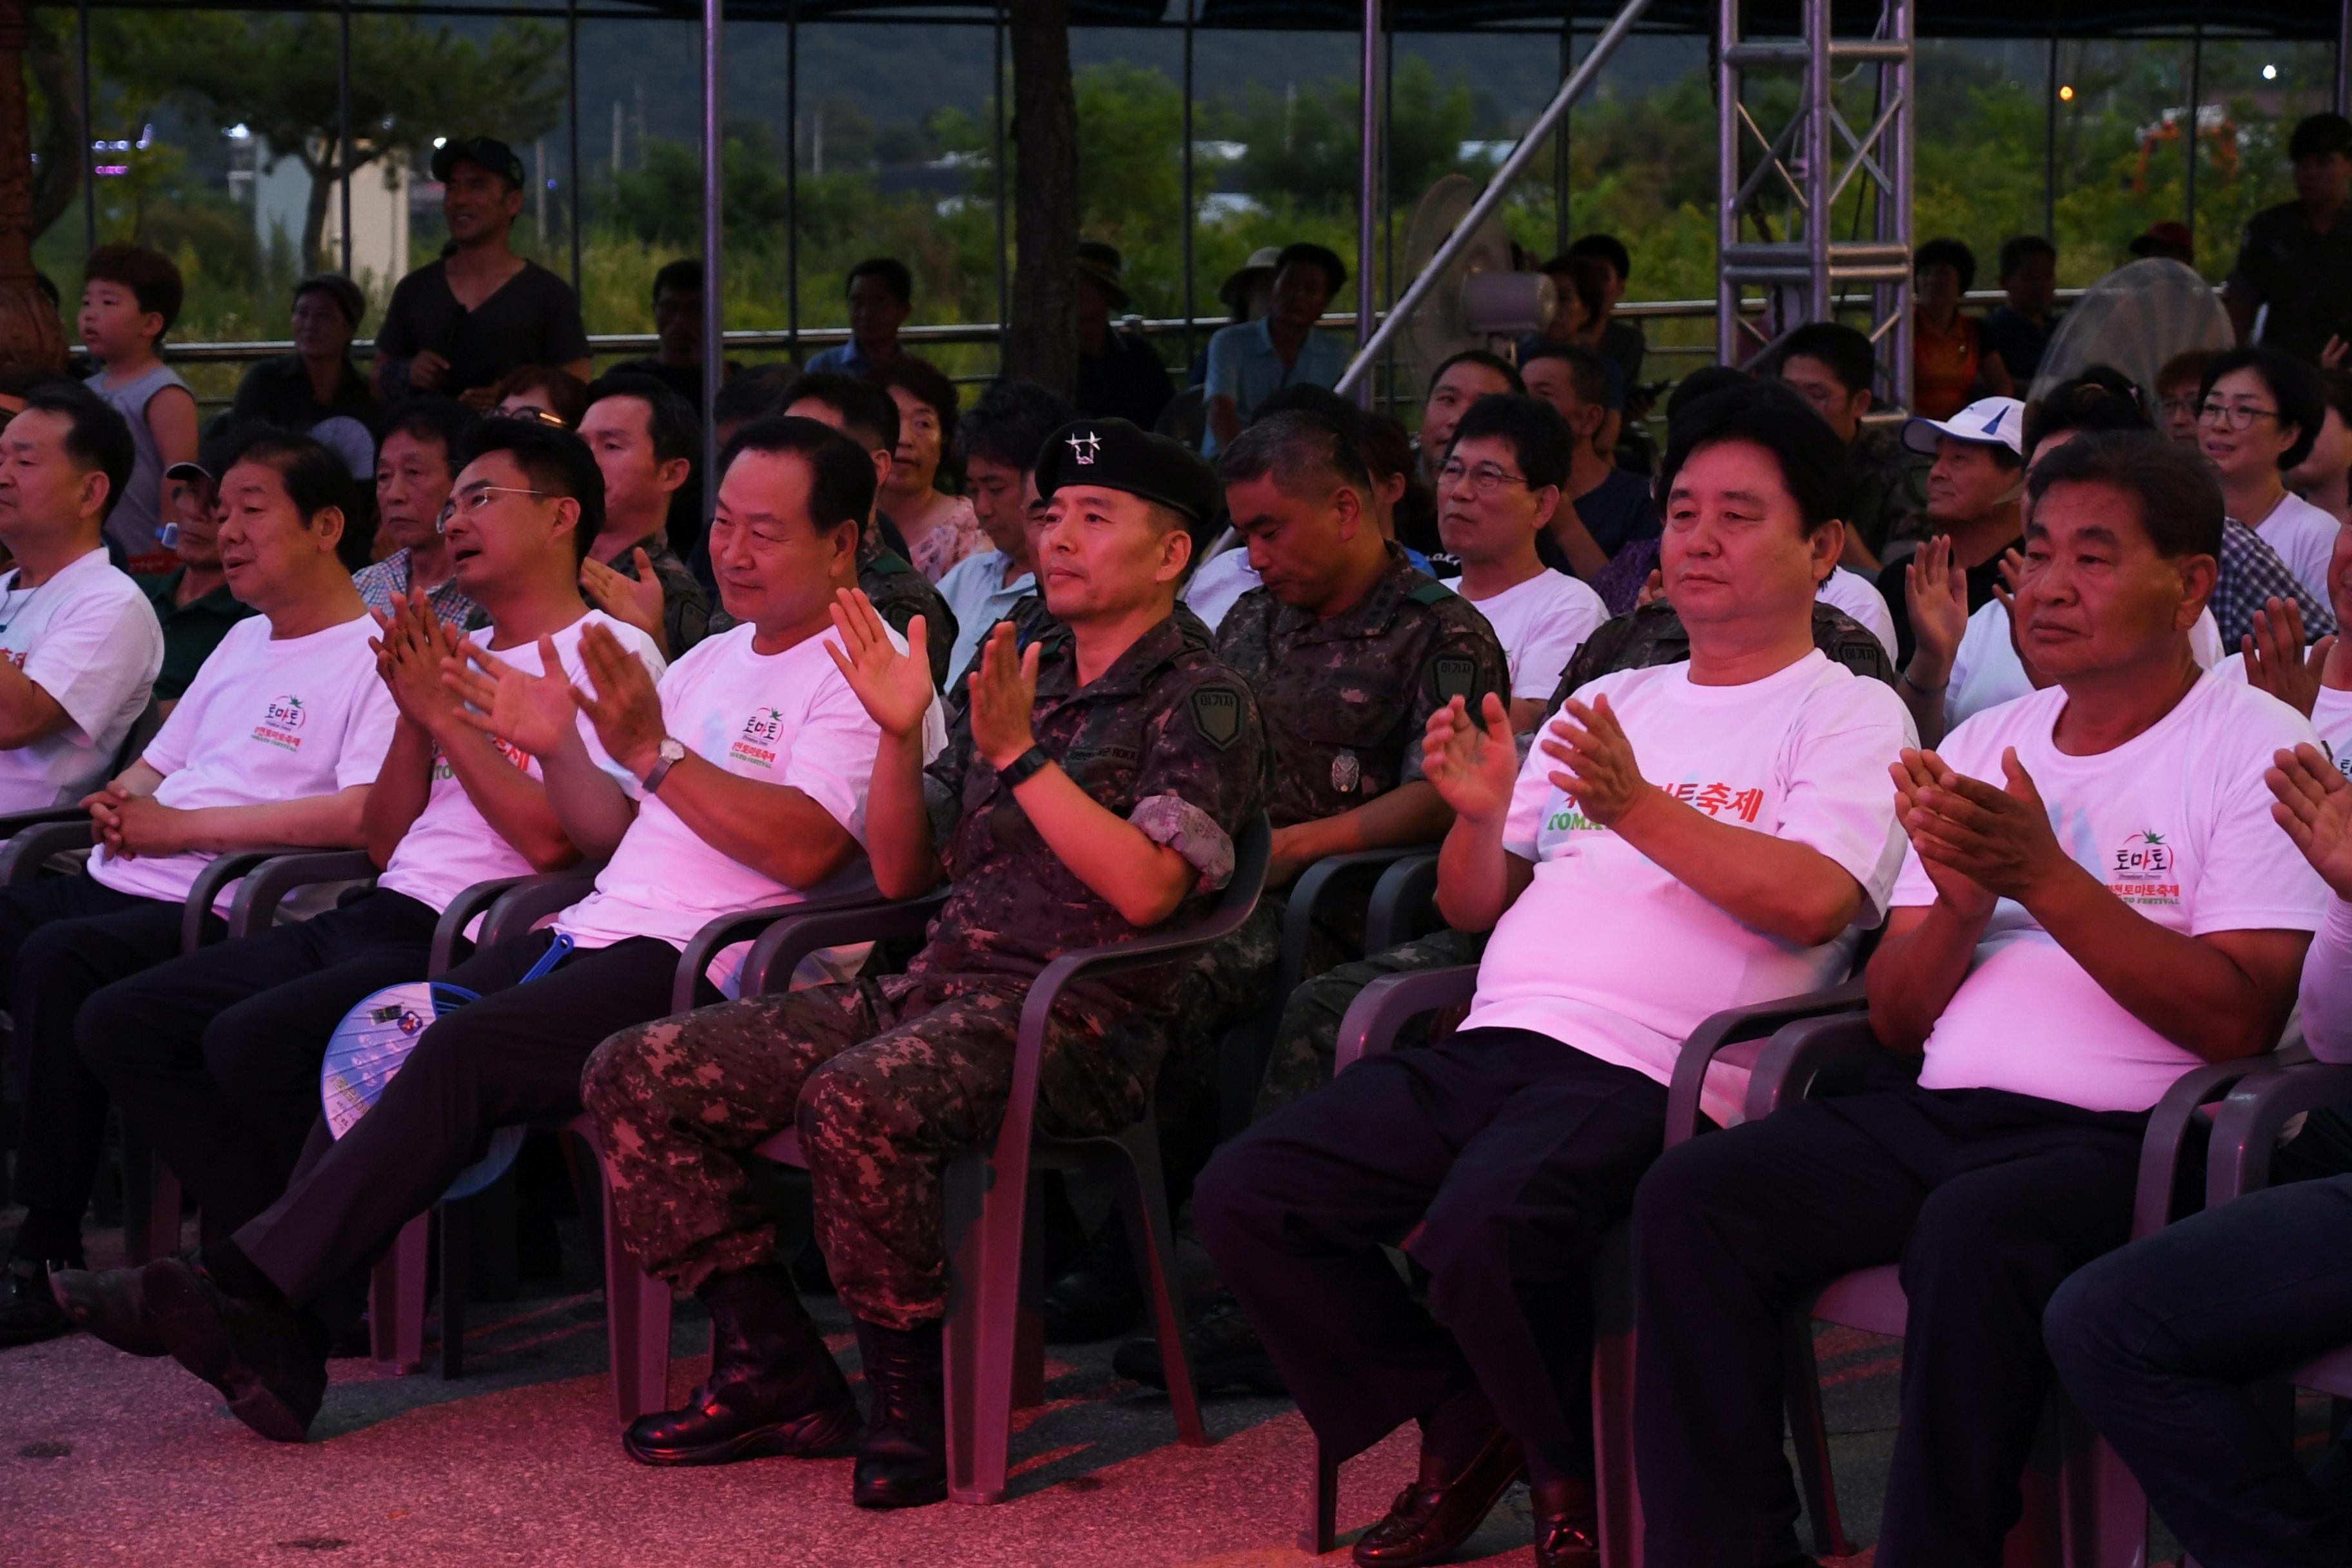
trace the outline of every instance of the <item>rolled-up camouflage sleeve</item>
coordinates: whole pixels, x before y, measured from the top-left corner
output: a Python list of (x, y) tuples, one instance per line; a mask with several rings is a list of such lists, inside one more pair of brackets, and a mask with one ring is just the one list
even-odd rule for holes
[(1138, 802), (1128, 819), (1154, 841), (1174, 849), (1198, 870), (1202, 891), (1223, 888), (1234, 873), (1235, 835), (1263, 804), (1266, 743), (1255, 703), (1238, 678), (1220, 665), (1163, 682), (1153, 697), (1161, 704), (1147, 725), (1143, 755), (1134, 788)]
[(1465, 600), (1450, 602), (1466, 614), (1449, 615), (1443, 629), (1431, 641), (1416, 680), (1399, 777), (1401, 784), (1423, 779), (1422, 738), (1431, 715), (1456, 694), (1463, 695), (1475, 714), (1487, 693), (1500, 694), (1507, 702), (1510, 691), (1507, 661), (1497, 639), (1484, 619)]

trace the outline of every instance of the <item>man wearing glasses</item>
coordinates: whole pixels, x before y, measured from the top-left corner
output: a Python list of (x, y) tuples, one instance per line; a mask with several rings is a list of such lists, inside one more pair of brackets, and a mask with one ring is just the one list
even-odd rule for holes
[[(227, 1237), (142, 1270), (68, 1276), (58, 1292), (100, 1338), (133, 1353), (167, 1352), (221, 1393), (238, 1419), (272, 1440), (300, 1441), (322, 1402), (331, 1331), (356, 1314), (372, 1265), (410, 1218), (431, 1205), (502, 1125), (560, 1126), (579, 1113), (582, 1065), (613, 1030), (668, 1014), (680, 951), (709, 919), (837, 888), (864, 875), (864, 797), (880, 732), (834, 663), (831, 607), (856, 583), (858, 532), (872, 505), (874, 470), (866, 453), (813, 421), (755, 421), (729, 443), (712, 533), (712, 557), (735, 629), (701, 644), (660, 678), (608, 626), (590, 625), (579, 639), (586, 681), (562, 668), (541, 674), (478, 647), (439, 665), (469, 711), (458, 720), (541, 765), (552, 821), (573, 846), (611, 856), (589, 896), (557, 914), (551, 928), (478, 951), (443, 978), (481, 996), (428, 1026), (377, 1104), (337, 1142), (316, 1125), (285, 1194)], [(464, 475), (453, 553), (471, 559), (468, 533), (593, 529), (603, 493), (593, 458), (573, 436), (547, 433), (570, 447), (568, 487), (540, 472)], [(920, 727), (925, 756), (945, 743), (936, 706)], [(726, 958), (697, 984), (702, 1001), (719, 1000)], [(509, 442), (533, 426), (497, 421)], [(541, 669), (556, 660), (551, 638), (541, 639)]]

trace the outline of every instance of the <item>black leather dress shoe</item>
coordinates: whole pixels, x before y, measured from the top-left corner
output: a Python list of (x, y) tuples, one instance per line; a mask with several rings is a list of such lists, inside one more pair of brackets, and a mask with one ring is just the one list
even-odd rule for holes
[(49, 1283), (55, 1303), (72, 1326), (84, 1330), (112, 1347), (138, 1357), (161, 1357), (169, 1352), (158, 1334), (140, 1285), (140, 1269), (128, 1268), (97, 1271), (79, 1268), (60, 1268), (50, 1273)]
[(1140, 1319), (1144, 1301), (1123, 1221), (1116, 1214), (1090, 1237), (1073, 1267), (1047, 1285), (1038, 1300), (1045, 1341), (1054, 1343), (1088, 1343), (1129, 1331)]
[[(1229, 1295), (1207, 1304), (1185, 1331), (1184, 1344), (1197, 1394), (1235, 1387), (1259, 1394), (1277, 1396), (1286, 1394), (1286, 1386), (1248, 1321)], [(1126, 1341), (1113, 1355), (1113, 1369), (1122, 1377), (1165, 1391), (1169, 1381), (1156, 1337), (1146, 1335)]]
[(47, 1266), (39, 1260), (11, 1258), (0, 1274), (0, 1348), (35, 1343), (65, 1335), (74, 1325), (50, 1291)]
[(1417, 1479), (1400, 1493), (1386, 1515), (1365, 1531), (1353, 1549), (1354, 1561), (1364, 1568), (1412, 1568), (1450, 1558), (1470, 1537), (1524, 1469), (1520, 1446), (1498, 1426), (1458, 1475), (1449, 1474), (1447, 1465), (1424, 1450)]
[(1530, 1483), (1530, 1502), (1534, 1519), (1536, 1568), (1601, 1568), (1598, 1512), (1594, 1489), (1590, 1480)]
[(172, 1257), (152, 1262), (141, 1271), (140, 1286), (159, 1338), (180, 1365), (220, 1392), (233, 1415), (255, 1432), (276, 1442), (301, 1442), (322, 1401), (331, 1334), (321, 1322), (279, 1301), (264, 1301), (229, 1295), (189, 1260)]
[(788, 1268), (778, 1264), (717, 1277), (696, 1293), (710, 1310), (715, 1349), (710, 1373), (681, 1409), (642, 1416), (622, 1436), (624, 1450), (640, 1463), (659, 1466), (705, 1465), (772, 1454), (803, 1457), (845, 1453), (859, 1426), (854, 1394), (794, 1292)]
[(886, 1329), (859, 1320), (855, 1323), (872, 1404), (866, 1438), (859, 1448), (853, 1478), (853, 1502), (866, 1509), (893, 1509), (923, 1506), (945, 1500), (948, 1496), (941, 1325), (936, 1321), (906, 1331)]

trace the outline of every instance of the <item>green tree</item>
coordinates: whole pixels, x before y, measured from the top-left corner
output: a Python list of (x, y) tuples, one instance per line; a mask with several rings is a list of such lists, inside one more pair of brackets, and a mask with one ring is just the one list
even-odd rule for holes
[[(300, 243), (303, 254), (318, 265), (329, 197), (341, 166), (339, 56), (336, 20), (331, 16), (151, 11), (113, 16), (105, 41), (110, 77), (157, 100), (176, 99), (222, 128), (243, 123), (280, 156), (297, 159), (311, 180)], [(551, 26), (530, 22), (501, 26), (482, 43), (413, 16), (370, 15), (352, 17), (350, 118), (355, 135), (349, 160), (355, 173), (396, 152), (421, 161), (436, 136), (493, 132), (511, 141), (525, 141), (554, 128), (563, 99), (559, 36)]]

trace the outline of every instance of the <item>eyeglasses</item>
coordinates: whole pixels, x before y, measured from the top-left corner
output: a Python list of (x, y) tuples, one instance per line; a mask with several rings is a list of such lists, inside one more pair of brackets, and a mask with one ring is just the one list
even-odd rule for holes
[(516, 494), (540, 499), (553, 499), (541, 492), (524, 488), (477, 485), (452, 498), (446, 516), (454, 515), (470, 518), (478, 514), (495, 494)]
[(2158, 405), (2161, 413), (2168, 416), (2184, 415), (2194, 418), (2200, 409), (2198, 400), (2191, 396), (2175, 396), (2161, 399)]
[(1481, 497), (1490, 497), (1507, 483), (1535, 488), (1522, 476), (1511, 474), (1493, 463), (1482, 463), (1474, 469), (1467, 467), (1458, 459), (1449, 458), (1439, 470), (1440, 482), (1448, 487), (1459, 484), (1466, 476), (1475, 492)]
[(526, 405), (497, 410), (497, 416), (541, 424), (555, 428), (568, 428), (561, 416), (541, 406)]
[(2220, 425), (2230, 430), (2241, 432), (2250, 429), (2259, 418), (2278, 418), (2279, 410), (2260, 408), (2248, 405), (2228, 405), (2208, 400), (2197, 410), (2200, 423)]

